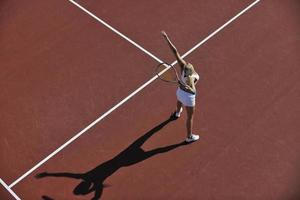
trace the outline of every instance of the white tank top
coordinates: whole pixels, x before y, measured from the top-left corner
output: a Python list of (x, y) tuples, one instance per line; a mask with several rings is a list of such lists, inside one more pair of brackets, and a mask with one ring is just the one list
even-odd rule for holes
[[(183, 70), (181, 74), (181, 81), (186, 84), (187, 80), (187, 76), (185, 75), (185, 71)], [(200, 79), (199, 74), (198, 74), (195, 72), (190, 76), (195, 79), (194, 80), (195, 83)]]

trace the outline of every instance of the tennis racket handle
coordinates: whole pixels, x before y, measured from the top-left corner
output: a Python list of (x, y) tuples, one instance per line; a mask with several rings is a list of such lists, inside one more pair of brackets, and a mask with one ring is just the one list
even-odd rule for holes
[(180, 80), (178, 80), (178, 84), (184, 86), (186, 85)]

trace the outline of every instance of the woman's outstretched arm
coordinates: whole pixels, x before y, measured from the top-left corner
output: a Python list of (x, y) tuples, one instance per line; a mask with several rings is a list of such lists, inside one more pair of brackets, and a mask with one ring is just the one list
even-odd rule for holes
[(65, 172), (61, 173), (54, 173), (42, 172), (44, 173), (40, 173), (35, 176), (37, 178), (52, 177), (64, 177), (78, 179), (82, 179), (83, 177), (83, 175), (82, 174), (70, 173)]
[(184, 68), (184, 67), (187, 63), (182, 59), (178, 51), (175, 46), (170, 40), (165, 31), (163, 31), (161, 32), (163, 36), (167, 42), (169, 46), (176, 58), (176, 59), (181, 67)]

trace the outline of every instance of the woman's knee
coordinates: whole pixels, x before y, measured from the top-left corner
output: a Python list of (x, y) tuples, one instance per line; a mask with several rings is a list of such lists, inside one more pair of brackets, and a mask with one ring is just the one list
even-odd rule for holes
[(192, 108), (187, 108), (187, 119), (189, 120), (193, 119), (194, 111), (194, 109)]

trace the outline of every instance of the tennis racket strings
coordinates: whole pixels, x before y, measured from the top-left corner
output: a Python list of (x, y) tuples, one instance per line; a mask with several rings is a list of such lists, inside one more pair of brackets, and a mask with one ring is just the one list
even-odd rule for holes
[(158, 77), (160, 79), (164, 81), (174, 83), (178, 83), (178, 81), (179, 81), (177, 72), (175, 68), (169, 64), (165, 63), (161, 63), (157, 66), (156, 70), (156, 74)]

